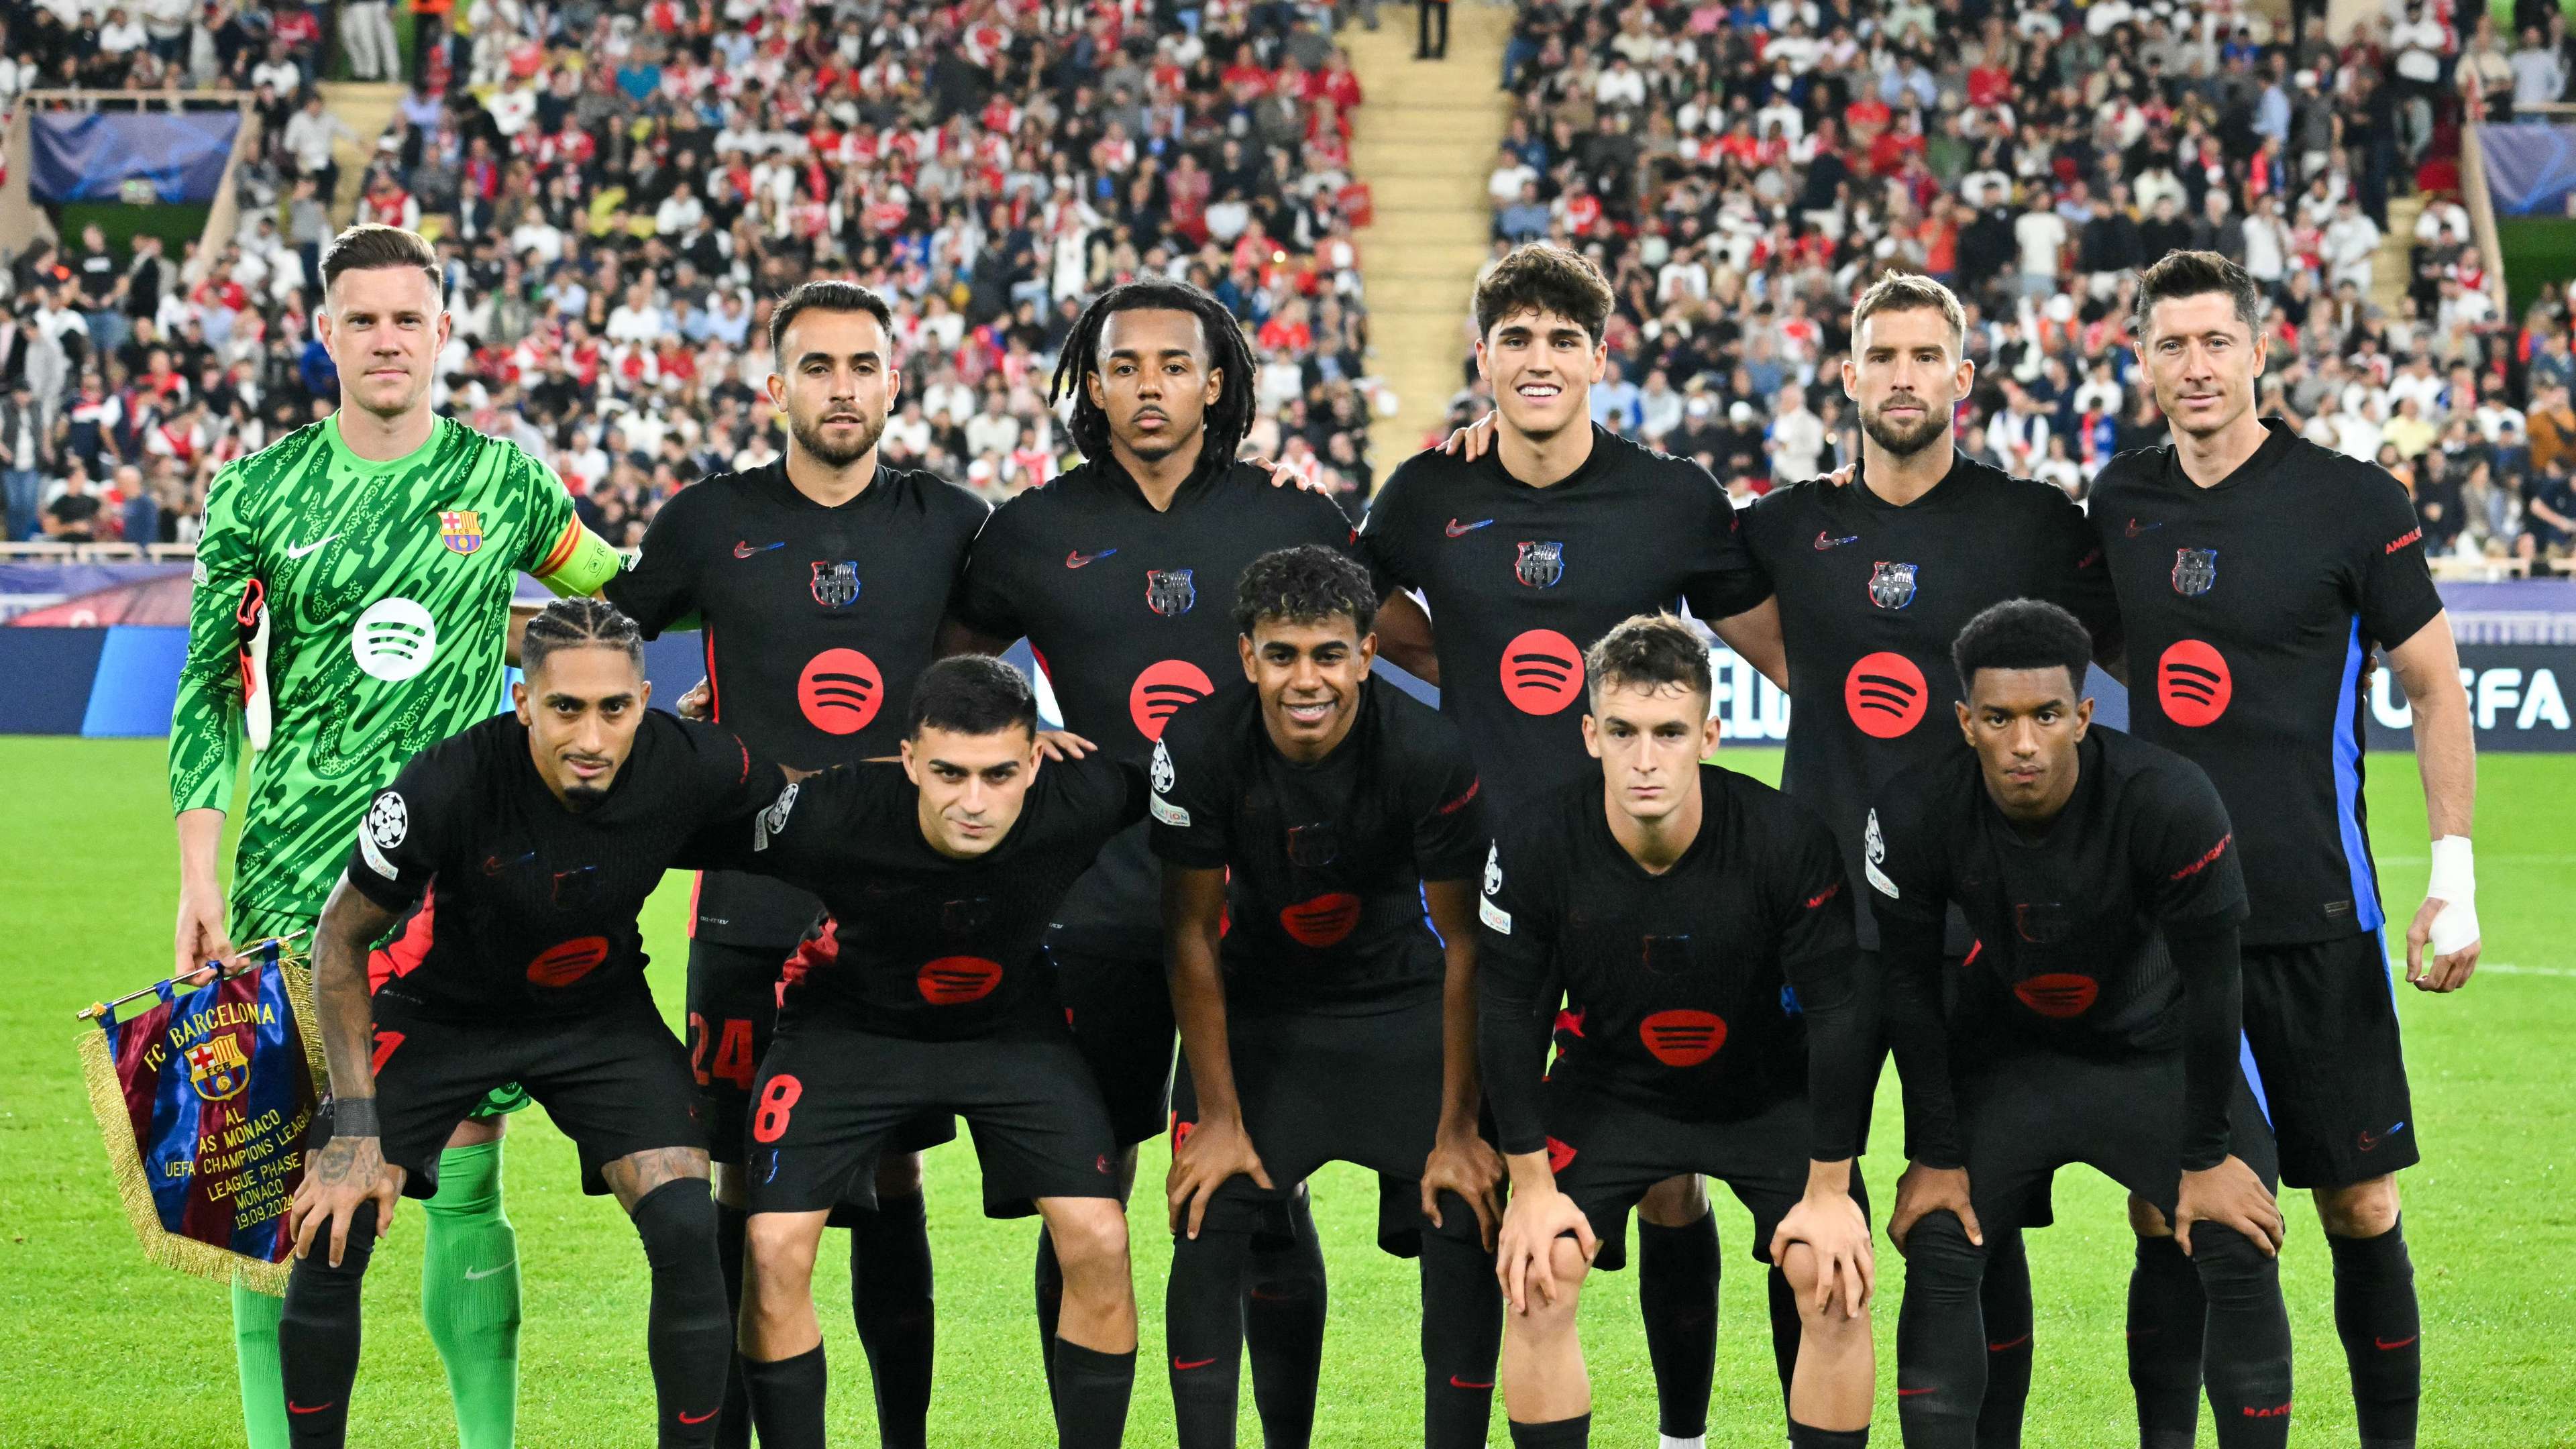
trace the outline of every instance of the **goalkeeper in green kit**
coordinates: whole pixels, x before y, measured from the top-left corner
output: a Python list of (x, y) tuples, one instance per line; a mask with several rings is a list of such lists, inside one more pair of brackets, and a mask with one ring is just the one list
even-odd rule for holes
[[(532, 573), (557, 594), (590, 594), (618, 570), (618, 556), (576, 521), (570, 495), (543, 462), (431, 411), (433, 364), (450, 331), (435, 251), (417, 233), (366, 224), (339, 234), (323, 258), (320, 336), (339, 372), (340, 410), (221, 470), (210, 488), (168, 763), (181, 862), (175, 962), (182, 973), (260, 941), (314, 926), (377, 788), (418, 752), (498, 710), (517, 574)], [(526, 1102), (514, 1089), (496, 1095), (448, 1141), (427, 1215), (422, 1309), (452, 1386), (462, 1449), (506, 1449), (513, 1435), (519, 1298), (516, 1241), (500, 1202), (501, 1116)], [(235, 1285), (233, 1314), (250, 1449), (286, 1449), (289, 1427), (276, 1343), (283, 1302)], [(229, 915), (217, 857), (245, 729), (256, 754), (238, 843)], [(405, 824), (387, 819), (369, 828), (400, 833)]]

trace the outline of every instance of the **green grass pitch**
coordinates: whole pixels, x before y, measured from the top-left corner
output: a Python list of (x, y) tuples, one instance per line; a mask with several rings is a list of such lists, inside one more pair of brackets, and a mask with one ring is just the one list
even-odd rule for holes
[[(77, 1007), (155, 979), (167, 967), (175, 874), (160, 742), (0, 739), (0, 793), (18, 861), (0, 895), (0, 1056), (10, 1067), (0, 1098), (0, 1445), (191, 1449), (241, 1443), (226, 1293), (144, 1264), (114, 1201), (73, 1055)], [(2483, 761), (2478, 835), (2487, 966), (2464, 994), (2444, 1000), (2399, 990), (2426, 1163), (2401, 1179), (2426, 1324), (2425, 1446), (2496, 1449), (2576, 1443), (2576, 1207), (2567, 1195), (2576, 1155), (2576, 757), (2492, 756)], [(644, 1359), (646, 1265), (611, 1201), (580, 1196), (571, 1146), (535, 1111), (514, 1120), (507, 1150), (507, 1205), (519, 1231), (526, 1282), (519, 1442), (537, 1447), (643, 1443), (652, 1399)], [(1004, 1447), (1052, 1444), (1031, 1314), (1032, 1224), (987, 1222), (977, 1211), (972, 1153), (961, 1145), (934, 1153), (928, 1168), (939, 1305), (934, 1443)], [(2039, 1356), (2026, 1443), (2111, 1449), (2136, 1443), (2121, 1343), (2128, 1240), (2119, 1192), (2087, 1169), (2061, 1175), (2057, 1228), (2032, 1235)], [(1317, 1442), (1355, 1447), (1418, 1444), (1417, 1292), (1410, 1268), (1369, 1246), (1374, 1186), (1338, 1167), (1314, 1184), (1331, 1270), (1332, 1316)], [(417, 1315), (420, 1212), (407, 1205), (370, 1278), (366, 1353), (351, 1442), (375, 1447), (454, 1444), (444, 1382)], [(1781, 1421), (1747, 1216), (1720, 1192), (1726, 1271), (1712, 1444), (1776, 1445)], [(2330, 1267), (2304, 1194), (2291, 1193), (2285, 1273), (2297, 1346), (2297, 1445), (2350, 1445), (2355, 1433), (2330, 1309)], [(1654, 1408), (1630, 1273), (1598, 1276), (1586, 1312), (1598, 1444), (1651, 1445)], [(1149, 1147), (1133, 1241), (1144, 1336), (1130, 1442), (1167, 1445), (1171, 1431), (1159, 1322), (1168, 1247), (1156, 1192), (1165, 1162), (1161, 1142)], [(2393, 921), (2409, 919), (2427, 872), (2420, 790), (2408, 756), (2370, 760), (2371, 812)], [(833, 1373), (836, 1442), (874, 1444), (864, 1363), (852, 1334), (837, 1232), (817, 1280)], [(683, 889), (676, 881), (656, 898), (648, 924), (660, 1002), (679, 1009)], [(1893, 1334), (1903, 1263), (1880, 1239), (1880, 1442), (1895, 1443)], [(1883, 1126), (1865, 1172), (1882, 1216), (1892, 1194), (1897, 1133)], [(1747, 750), (1728, 761), (1769, 778), (1778, 755)], [(1883, 1082), (1878, 1121), (1895, 1121), (1894, 1073)]]

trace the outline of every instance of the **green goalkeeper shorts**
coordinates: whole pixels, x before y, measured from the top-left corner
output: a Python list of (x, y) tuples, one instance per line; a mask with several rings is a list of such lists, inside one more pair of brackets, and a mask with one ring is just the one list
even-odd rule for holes
[[(231, 936), (237, 950), (246, 949), (259, 941), (304, 933), (292, 949), (309, 954), (317, 921), (313, 917), (238, 909), (233, 913)], [(475, 1110), (469, 1114), (468, 1120), (486, 1120), (520, 1111), (531, 1104), (533, 1099), (522, 1086), (512, 1083), (492, 1090)]]

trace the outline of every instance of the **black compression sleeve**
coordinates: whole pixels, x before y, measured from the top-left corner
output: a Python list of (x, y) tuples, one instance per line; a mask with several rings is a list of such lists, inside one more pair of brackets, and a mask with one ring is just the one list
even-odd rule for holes
[(1897, 1062), (1904, 1097), (1908, 1157), (1934, 1168), (1964, 1167), (1950, 1074), (1948, 1031), (1940, 1005), (1944, 923), (1938, 918), (1926, 923), (1885, 911), (1880, 911), (1879, 992), (1884, 1005), (1886, 1035)]
[(1481, 1074), (1503, 1153), (1518, 1154), (1544, 1150), (1546, 1140), (1537, 1093), (1545, 1072), (1552, 1017), (1526, 987), (1493, 973), (1479, 980), (1479, 1053)]
[(1857, 1156), (1867, 1109), (1867, 1091), (1876, 1078), (1870, 1053), (1876, 1041), (1875, 1004), (1867, 979), (1848, 959), (1828, 967), (1800, 972), (1791, 982), (1808, 1028), (1811, 1159), (1823, 1162), (1843, 1161)]
[(2242, 1023), (2241, 932), (2238, 924), (2221, 923), (2184, 929), (2166, 926), (2166, 944), (2183, 984), (2185, 1023), (2183, 1048), (2185, 1110), (2182, 1167), (2190, 1172), (2218, 1165), (2229, 1152), (2229, 1108), (2237, 1074)]

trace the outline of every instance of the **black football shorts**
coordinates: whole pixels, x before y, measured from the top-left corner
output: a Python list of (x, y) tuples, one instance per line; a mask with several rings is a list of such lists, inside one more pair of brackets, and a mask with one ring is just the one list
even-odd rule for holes
[(2332, 1189), (2414, 1166), (2420, 1156), (2393, 995), (2395, 985), (2376, 931), (2324, 942), (2243, 948), (2243, 1022), (2256, 1068), (2256, 1087), (2277, 1139), (2282, 1180), (2295, 1187)]
[(607, 1193), (600, 1171), (605, 1165), (634, 1152), (674, 1147), (705, 1148), (706, 1142), (686, 1051), (643, 989), (575, 1015), (466, 1022), (425, 1013), (393, 983), (375, 995), (373, 1060), (384, 1157), (407, 1172), (405, 1195), (424, 1198), (434, 1195), (440, 1154), (454, 1127), (477, 1111), (496, 1087), (520, 1085), (577, 1145), (585, 1193)]
[(1046, 948), (1055, 969), (1057, 995), (1076, 1044), (1098, 1085), (1121, 1149), (1159, 1135), (1166, 1127), (1174, 1060), (1175, 1024), (1165, 969), (1159, 952), (1139, 956), (1102, 954), (1071, 946), (1058, 936)]
[[(730, 1164), (745, 1162), (753, 1083), (775, 1035), (785, 964), (795, 947), (753, 947), (692, 938), (687, 966), (687, 1025), (691, 1067), (703, 1109), (712, 1160)], [(955, 1139), (954, 1119), (934, 1113), (900, 1128), (888, 1145), (889, 1151), (914, 1153)]]

